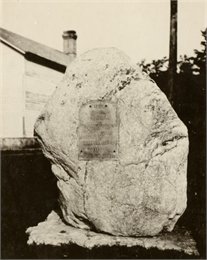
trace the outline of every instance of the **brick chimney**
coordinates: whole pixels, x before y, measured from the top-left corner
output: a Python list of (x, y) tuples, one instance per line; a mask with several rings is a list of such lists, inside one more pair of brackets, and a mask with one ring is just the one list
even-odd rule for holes
[(64, 31), (62, 36), (63, 38), (63, 52), (70, 56), (71, 58), (75, 59), (77, 54), (76, 51), (76, 41), (77, 37), (76, 32), (77, 31), (71, 30), (68, 31)]

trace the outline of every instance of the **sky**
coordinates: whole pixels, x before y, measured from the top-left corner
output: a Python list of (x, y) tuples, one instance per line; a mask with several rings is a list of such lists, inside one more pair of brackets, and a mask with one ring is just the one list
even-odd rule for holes
[[(1, 0), (1, 27), (28, 38), (46, 45), (58, 50), (63, 51), (63, 44), (62, 33), (66, 30), (75, 30), (78, 36), (77, 43), (77, 52), (78, 56), (87, 51), (94, 48), (105, 47), (115, 47), (125, 52), (133, 61), (138, 62), (144, 59), (149, 62), (155, 59), (160, 59), (169, 54), (170, 5), (170, 0), (158, 0), (110, 1), (106, 0), (82, 1), (64, 1), (40, 0), (42, 1)], [(200, 44), (202, 37), (200, 32), (206, 28), (206, 18), (207, 0), (178, 0), (178, 57), (185, 54), (189, 56), (194, 54), (194, 49), (201, 49)]]

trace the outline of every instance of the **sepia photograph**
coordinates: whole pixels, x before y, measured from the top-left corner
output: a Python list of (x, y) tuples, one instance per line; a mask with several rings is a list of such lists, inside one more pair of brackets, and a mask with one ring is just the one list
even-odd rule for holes
[(1, 202), (1, 259), (206, 259), (206, 34), (207, 0), (63, 0), (0, 0), (0, 116)]

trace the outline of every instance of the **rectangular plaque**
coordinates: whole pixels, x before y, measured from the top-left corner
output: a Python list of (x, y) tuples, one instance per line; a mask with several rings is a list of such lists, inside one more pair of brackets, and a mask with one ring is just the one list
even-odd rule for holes
[(79, 112), (79, 121), (78, 136), (79, 160), (116, 160), (118, 152), (118, 127), (117, 112), (116, 103), (108, 101), (102, 101), (98, 100), (96, 101), (91, 101), (87, 103), (82, 105)]

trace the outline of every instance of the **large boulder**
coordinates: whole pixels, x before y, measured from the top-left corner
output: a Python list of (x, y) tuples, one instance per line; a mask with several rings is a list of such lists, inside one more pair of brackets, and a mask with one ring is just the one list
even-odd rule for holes
[[(186, 127), (178, 117), (165, 96), (153, 81), (147, 76), (122, 52), (114, 48), (94, 49), (82, 55), (68, 66), (64, 78), (48, 102), (35, 124), (35, 134), (42, 147), (44, 154), (51, 162), (53, 172), (58, 179), (57, 184), (60, 191), (60, 204), (65, 221), (75, 227), (122, 236), (154, 236), (164, 229), (171, 231), (175, 224), (186, 208), (187, 198), (186, 194), (187, 182), (186, 178), (188, 147), (188, 136)], [(93, 106), (97, 107), (101, 104), (106, 104), (106, 113), (100, 108), (93, 110)], [(93, 117), (90, 111), (92, 103)]]

